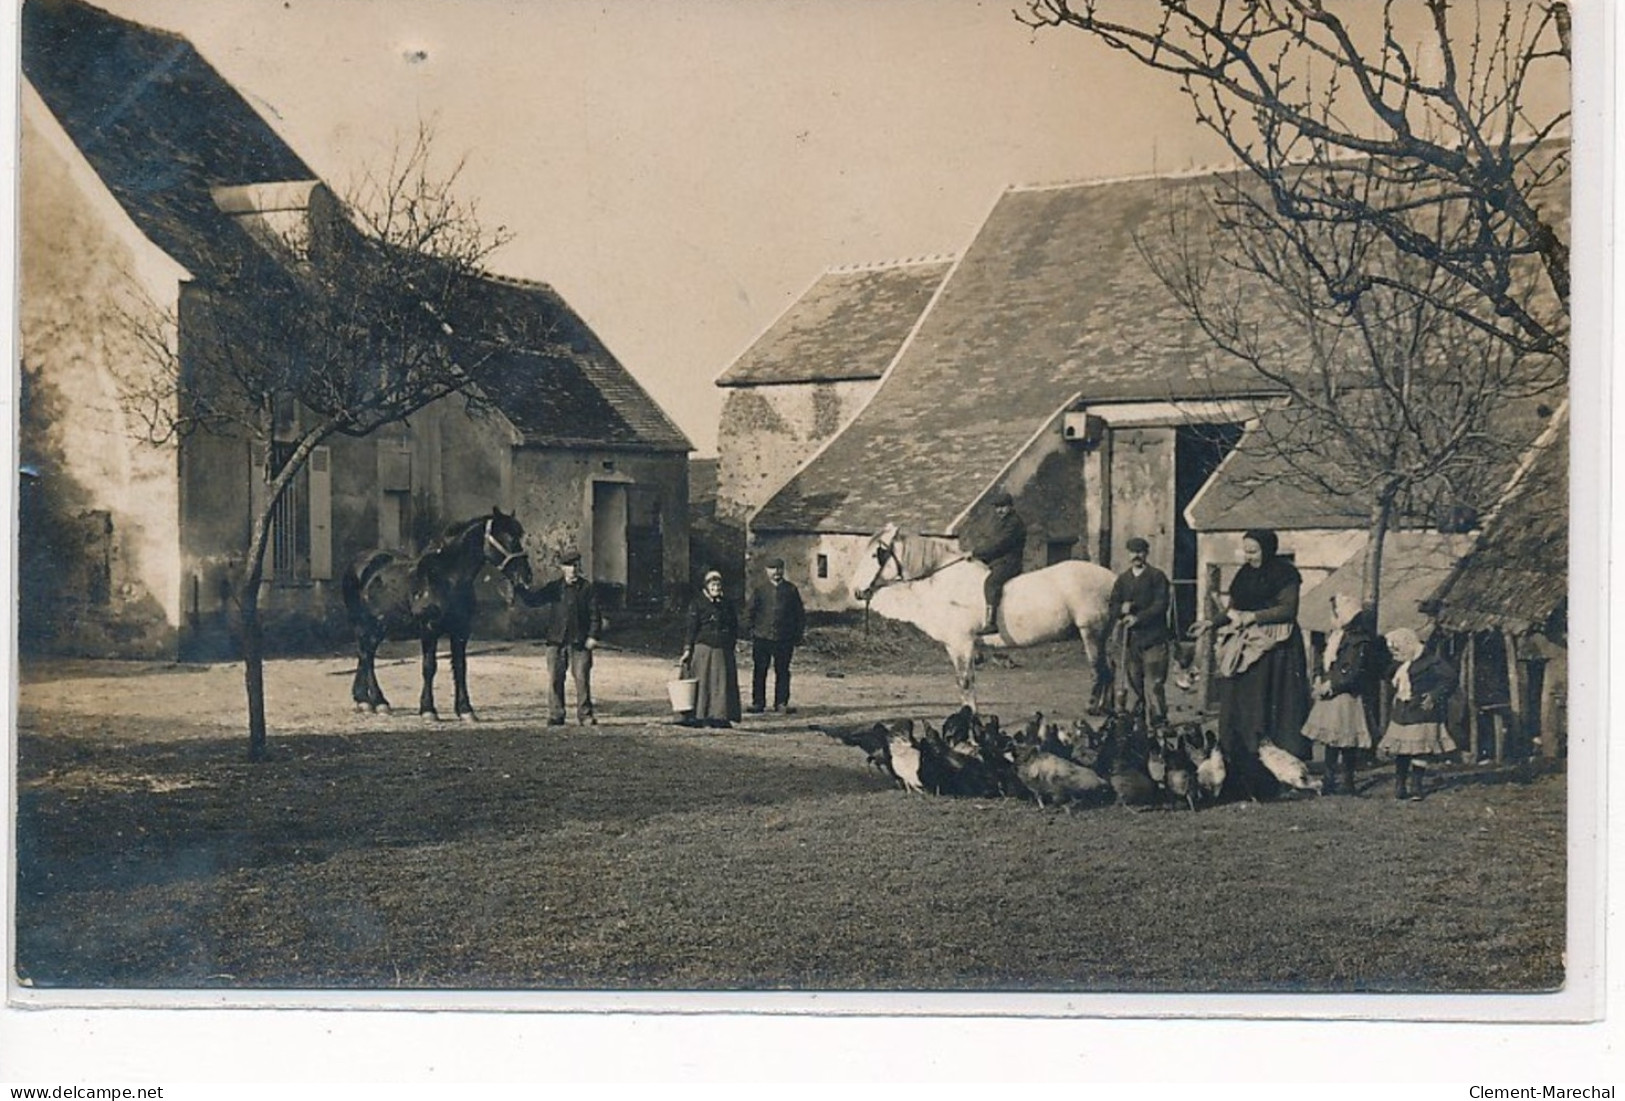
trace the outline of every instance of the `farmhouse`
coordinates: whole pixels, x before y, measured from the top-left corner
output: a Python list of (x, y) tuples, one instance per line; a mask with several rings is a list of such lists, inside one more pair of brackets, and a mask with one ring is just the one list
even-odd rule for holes
[(872, 397), (885, 370), (941, 286), (951, 261), (931, 258), (879, 265), (838, 268), (825, 272), (724, 371), (715, 384), (727, 390), (718, 435), (717, 519), (740, 526), (814, 453), (845, 426)]
[[(205, 435), (151, 442), (122, 382), (152, 369), (141, 318), (172, 319), (167, 348), (185, 369), (211, 284), (246, 259), (297, 253), (323, 218), (343, 217), (335, 198), (275, 132), (184, 38), (119, 19), (76, 0), (31, 0), (22, 11), (21, 264), (21, 458), (33, 473), (23, 492), (19, 541), (22, 644), (97, 654), (174, 656), (213, 653), (229, 635), (230, 588), (241, 570), (252, 506), (263, 500), (265, 448), (243, 437)], [(266, 614), (302, 631), (339, 620), (335, 579), (353, 556), (375, 546), (415, 549), (445, 524), (499, 506), (517, 510), (539, 559), (567, 546), (581, 549), (593, 576), (627, 601), (655, 600), (687, 576), (687, 440), (559, 294), (544, 284), (490, 276), (478, 288), (495, 350), (487, 393), (496, 412), (474, 415), (461, 399), (446, 399), (404, 423), (359, 439), (336, 437), (313, 455), (305, 474), (279, 503), (267, 563)], [(303, 412), (290, 402), (275, 411), (272, 449), (296, 427)]]
[(749, 518), (752, 554), (783, 555), (809, 581), (807, 596), (814, 607), (839, 608), (852, 603), (846, 584), (865, 539), (887, 523), (944, 541), (975, 534), (987, 495), (1002, 486), (1014, 495), (1029, 528), (1028, 569), (1071, 557), (1120, 563), (1123, 540), (1139, 534), (1152, 542), (1152, 560), (1175, 580), (1182, 621), (1194, 616), (1198, 548), (1183, 511), (1259, 409), (1276, 395), (1260, 378), (1226, 359), (1198, 332), (1146, 263), (1136, 243), (1137, 228), (1155, 223), (1209, 178), (1145, 179), (1009, 189), (1000, 198), (891, 362), (870, 401)]

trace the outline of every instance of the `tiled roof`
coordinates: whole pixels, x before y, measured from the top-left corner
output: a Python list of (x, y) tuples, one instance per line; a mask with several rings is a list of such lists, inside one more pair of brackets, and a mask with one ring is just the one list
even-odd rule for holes
[[(1380, 591), (1379, 626), (1384, 631), (1400, 627), (1419, 629), (1427, 624), (1428, 616), (1423, 609), (1472, 545), (1474, 536), (1423, 531), (1389, 532), (1384, 541)], [(1361, 548), (1344, 564), (1301, 596), (1299, 622), (1307, 630), (1326, 632), (1334, 628), (1330, 600), (1336, 593), (1359, 598), (1363, 593), (1365, 549)]]
[(1471, 631), (1501, 629), (1520, 631), (1543, 628), (1554, 611), (1566, 602), (1568, 589), (1569, 449), (1567, 416), (1555, 418), (1549, 441), (1534, 449), (1528, 468), (1522, 472), (1496, 516), (1489, 521), (1477, 545), (1438, 595), (1440, 623), (1450, 629)]
[(920, 532), (947, 533), (955, 518), (978, 499), (1042, 424), (1079, 393), (1085, 401), (1194, 399), (1268, 392), (1256, 374), (1219, 355), (1150, 269), (1135, 243), (1135, 231), (1154, 222), (1210, 177), (1177, 180), (1149, 179), (1008, 191), (1001, 197), (865, 410), (751, 519), (754, 529), (869, 532), (890, 521)]
[[(1305, 476), (1304, 467), (1310, 456), (1289, 454), (1269, 441), (1291, 439), (1291, 409), (1280, 408), (1267, 411), (1247, 432), (1186, 509), (1189, 524), (1195, 531), (1243, 531), (1254, 527), (1282, 530), (1323, 529), (1363, 529), (1369, 526), (1369, 501), (1354, 493), (1336, 493)], [(1489, 465), (1478, 475), (1483, 489), (1478, 501), (1493, 498), (1511, 475), (1524, 451), (1545, 427), (1542, 399), (1531, 398), (1502, 402), (1492, 426), (1503, 444), (1502, 460)], [(1427, 527), (1439, 520), (1431, 501), (1415, 501), (1396, 518), (1396, 526)], [(1327, 471), (1334, 486), (1339, 477), (1338, 453), (1333, 441), (1320, 438), (1315, 445), (1326, 452), (1313, 461), (1316, 469)]]
[(232, 262), (249, 243), (240, 229), (216, 206), (209, 189), (217, 186), (313, 179), (314, 174), (230, 85), (182, 37), (118, 18), (76, 0), (27, 0), (21, 12), (21, 60), (23, 73), (65, 131), (144, 234), (196, 276)]
[(933, 259), (825, 272), (795, 303), (716, 380), (719, 387), (880, 378), (951, 267), (951, 260)]
[[(142, 232), (197, 277), (235, 270), (243, 257), (263, 255), (234, 215), (253, 205), (242, 185), (312, 180), (315, 176), (236, 91), (182, 37), (120, 19), (77, 0), (28, 0), (21, 15), (23, 72), (66, 132)], [(483, 274), (468, 301), (470, 316), (452, 320), (500, 349), (482, 368), (482, 384), (530, 445), (603, 446), (687, 452), (691, 443), (561, 297), (547, 285)]]
[(481, 325), (503, 348), (480, 370), (480, 387), (520, 432), (526, 445), (562, 447), (608, 447), (687, 452), (693, 445), (554, 289), (544, 284), (492, 277), (481, 281)]

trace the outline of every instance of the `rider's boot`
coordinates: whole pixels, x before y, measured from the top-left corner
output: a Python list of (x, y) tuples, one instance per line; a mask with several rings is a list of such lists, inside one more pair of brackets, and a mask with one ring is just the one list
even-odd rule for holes
[(977, 633), (982, 634), (993, 634), (997, 632), (996, 615), (996, 605), (992, 604), (985, 605), (983, 622)]

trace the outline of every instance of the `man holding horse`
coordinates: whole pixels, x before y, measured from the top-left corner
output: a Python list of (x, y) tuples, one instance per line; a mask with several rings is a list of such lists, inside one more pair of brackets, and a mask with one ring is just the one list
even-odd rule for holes
[(1170, 582), (1164, 572), (1148, 564), (1149, 542), (1142, 537), (1132, 537), (1125, 543), (1131, 565), (1116, 578), (1109, 600), (1115, 620), (1112, 650), (1121, 656), (1121, 671), (1147, 713), (1147, 720), (1154, 724), (1165, 721), (1167, 716), (1165, 687), (1169, 666), (1169, 645), (1171, 638), (1168, 623), (1171, 594)]
[(584, 725), (596, 725), (591, 688), (592, 657), (602, 630), (602, 620), (592, 583), (581, 574), (581, 553), (571, 550), (560, 558), (562, 577), (538, 588), (520, 592), (521, 599), (528, 606), (548, 609), (540, 636), (545, 642), (545, 659), (550, 678), (550, 725), (563, 725), (565, 721), (565, 672), (568, 667), (575, 690), (578, 722)]
[(980, 633), (989, 635), (998, 631), (997, 617), (1004, 584), (1022, 571), (1026, 536), (1026, 524), (1015, 511), (1013, 499), (1008, 492), (998, 491), (990, 500), (994, 515), (994, 522), (986, 537), (972, 548), (971, 556), (987, 565), (989, 572), (984, 582), (985, 618)]

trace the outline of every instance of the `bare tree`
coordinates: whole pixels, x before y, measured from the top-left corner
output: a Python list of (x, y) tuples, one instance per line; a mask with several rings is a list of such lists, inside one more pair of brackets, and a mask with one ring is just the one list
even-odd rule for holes
[[(1384, 536), (1400, 518), (1462, 527), (1494, 506), (1516, 462), (1540, 431), (1538, 410), (1559, 400), (1567, 376), (1563, 359), (1489, 337), (1476, 315), (1485, 304), (1443, 269), (1403, 250), (1371, 223), (1281, 222), (1258, 211), (1249, 177), (1231, 177), (1191, 206), (1173, 203), (1166, 231), (1142, 232), (1138, 246), (1159, 278), (1221, 352), (1242, 362), (1283, 397), (1280, 406), (1266, 413), (1242, 442), (1270, 478), (1326, 499), (1359, 501), (1368, 517), (1362, 601), (1374, 617), (1378, 613)], [(1434, 233), (1444, 241), (1464, 229), (1447, 225), (1452, 207), (1436, 205)], [(1369, 195), (1389, 185), (1374, 171), (1362, 181)]]
[[(181, 441), (199, 432), (250, 438), (265, 456), (263, 504), (253, 512), (240, 589), (234, 594), (240, 609), (251, 759), (264, 757), (266, 737), (260, 592), (277, 503), (299, 476), (315, 448), (336, 435), (363, 436), (453, 393), (478, 403), (480, 371), (505, 340), (499, 324), (480, 312), (482, 263), (509, 235), (482, 226), (476, 209), (454, 195), (461, 164), (441, 176), (432, 171), (433, 130), (421, 125), (414, 139), (399, 146), (385, 169), (365, 173), (343, 201), (318, 186), (311, 196), (309, 217), (295, 234), (261, 236), (259, 246), (240, 250), (218, 275), (183, 288), (177, 317), (149, 305), (129, 313), (128, 325), (150, 354), (121, 379), (122, 401), (141, 420), (150, 443)], [(280, 447), (273, 447), (278, 409), (300, 409)]]
[(1444, 0), (1387, 0), (1381, 5), (1326, 0), (1025, 0), (1016, 19), (1032, 28), (1072, 27), (1180, 83), (1200, 124), (1218, 135), (1243, 167), (1265, 185), (1242, 200), (1252, 206), (1251, 221), (1272, 220), (1280, 229), (1357, 226), (1381, 236), (1394, 250), (1424, 262), (1404, 269), (1361, 271), (1356, 287), (1370, 282), (1424, 302), (1524, 354), (1566, 353), (1570, 280), (1566, 214), (1554, 201), (1567, 175), (1566, 129), (1570, 55), (1568, 6), (1551, 0), (1483, 0), (1463, 5)]

